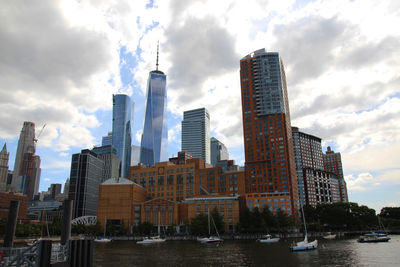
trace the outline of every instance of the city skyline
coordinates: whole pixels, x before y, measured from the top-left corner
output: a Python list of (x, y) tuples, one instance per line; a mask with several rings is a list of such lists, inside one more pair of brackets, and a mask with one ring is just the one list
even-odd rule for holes
[[(50, 183), (63, 183), (68, 176), (72, 154), (101, 143), (101, 137), (111, 131), (112, 109), (109, 96), (118, 93), (128, 93), (136, 103), (133, 127), (133, 144), (138, 146), (141, 134), (147, 74), (149, 70), (154, 69), (155, 45), (159, 39), (163, 53), (160, 59), (169, 78), (168, 93), (169, 157), (180, 150), (180, 125), (183, 111), (204, 106), (211, 112), (211, 134), (227, 146), (231, 158), (242, 166), (244, 162), (243, 139), (241, 125), (239, 66), (240, 58), (252, 51), (265, 47), (267, 51), (278, 52), (282, 56), (287, 73), (292, 125), (299, 127), (301, 131), (321, 138), (324, 152), (329, 145), (336, 152), (340, 152), (350, 200), (378, 209), (384, 206), (399, 205), (399, 161), (397, 156), (400, 146), (398, 75), (399, 53), (396, 49), (400, 34), (399, 30), (392, 27), (400, 22), (395, 1), (382, 3), (378, 1), (272, 1), (262, 4), (256, 1), (214, 3), (210, 1), (190, 1), (180, 5), (175, 1), (139, 3), (122, 2), (97, 4), (82, 2), (54, 2), (46, 1), (26, 6), (16, 1), (5, 5), (6, 15), (1, 18), (0, 34), (4, 53), (0, 60), (3, 71), (0, 75), (0, 107), (9, 111), (0, 115), (0, 147), (6, 142), (10, 156), (9, 169), (13, 168), (19, 132), (23, 121), (34, 121), (38, 129), (47, 124), (37, 144), (37, 153), (42, 159), (42, 172), (40, 190), (46, 190)], [(171, 18), (178, 19), (182, 23), (174, 24)], [(41, 20), (36, 20), (36, 14), (41, 14)], [(47, 40), (52, 35), (53, 42), (40, 41)]]

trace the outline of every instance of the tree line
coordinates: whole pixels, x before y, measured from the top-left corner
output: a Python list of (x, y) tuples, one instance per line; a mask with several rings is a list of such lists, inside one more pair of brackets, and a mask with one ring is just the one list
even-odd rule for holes
[[(347, 203), (320, 204), (315, 207), (306, 204), (303, 209), (305, 216), (308, 230), (313, 231), (329, 231), (374, 230), (384, 228), (392, 230), (400, 230), (400, 207), (386, 207), (382, 208), (380, 214), (376, 215), (375, 210), (363, 205), (360, 206), (356, 203)], [(242, 233), (283, 233), (298, 228), (302, 229), (301, 224), (302, 220), (301, 216), (297, 222), (293, 216), (290, 216), (281, 210), (277, 210), (274, 216), (269, 209), (263, 209), (260, 211), (257, 207), (250, 211), (247, 207), (240, 211), (239, 223), (235, 226), (235, 232)], [(50, 224), (32, 223), (18, 223), (16, 229), (16, 237), (60, 236), (61, 230), (61, 218), (55, 218)], [(157, 227), (147, 221), (134, 226), (130, 229), (124, 227), (123, 223), (117, 225), (107, 220), (106, 236), (124, 236), (132, 234), (137, 235), (157, 234)], [(200, 235), (208, 235), (209, 231), (207, 214), (200, 214), (184, 224), (183, 228), (183, 234)], [(73, 225), (71, 230), (72, 234), (81, 234), (91, 236), (102, 236), (104, 233), (99, 222), (94, 225)], [(215, 227), (220, 234), (225, 232), (225, 226), (223, 218), (215, 208), (210, 215), (210, 227), (211, 234), (215, 234)], [(162, 234), (169, 235), (176, 234), (175, 229), (176, 224), (162, 230)], [(0, 235), (4, 237), (7, 220), (0, 220)]]

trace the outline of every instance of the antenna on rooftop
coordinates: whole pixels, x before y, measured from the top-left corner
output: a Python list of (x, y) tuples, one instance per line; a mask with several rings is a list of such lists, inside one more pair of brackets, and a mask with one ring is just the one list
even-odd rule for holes
[(158, 67), (159, 63), (158, 65), (159, 51), (159, 40), (157, 43), (157, 55), (156, 66), (156, 70), (158, 70)]

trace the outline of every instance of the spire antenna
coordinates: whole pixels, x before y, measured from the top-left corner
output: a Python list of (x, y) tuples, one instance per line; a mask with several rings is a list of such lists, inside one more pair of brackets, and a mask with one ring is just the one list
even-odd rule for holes
[(157, 43), (157, 53), (156, 68), (157, 72), (158, 70), (158, 66), (159, 66), (158, 62), (159, 56), (159, 40)]

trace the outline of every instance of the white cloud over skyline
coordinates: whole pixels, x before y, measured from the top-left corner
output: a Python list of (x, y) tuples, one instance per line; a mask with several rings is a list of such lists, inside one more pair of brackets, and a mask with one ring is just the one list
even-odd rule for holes
[[(135, 131), (136, 141), (140, 140), (141, 118), (148, 72), (155, 68), (156, 44), (160, 40), (160, 67), (167, 75), (170, 145), (170, 156), (180, 150), (180, 131), (179, 126), (183, 111), (204, 106), (210, 111), (212, 133), (234, 152), (237, 162), (244, 162), (239, 73), (239, 60), (247, 54), (261, 48), (279, 52), (285, 64), (292, 124), (303, 131), (323, 138), (324, 144), (333, 146), (336, 151), (341, 153), (351, 201), (357, 201), (378, 208), (367, 195), (377, 187), (391, 186), (399, 191), (400, 111), (400, 28), (392, 25), (400, 25), (400, 4), (396, 1), (365, 0), (361, 1), (271, 1), (214, 1), (208, 0), (172, 1), (82, 1), (14, 1), (1, 5), (0, 18), (0, 109), (7, 111), (0, 114), (0, 141), (15, 142), (24, 121), (34, 121), (38, 130), (46, 123), (39, 145), (44, 151), (54, 152), (62, 166), (66, 166), (66, 156), (101, 142), (101, 135), (107, 135), (106, 123), (99, 117), (98, 112), (111, 112), (111, 93), (128, 92), (135, 100)], [(130, 70), (132, 82), (126, 83), (120, 69), (124, 66)], [(57, 168), (56, 161), (46, 163), (42, 154), (42, 167)], [(396, 195), (384, 195), (388, 203), (395, 203)], [(132, 55), (134, 63), (121, 54), (121, 49)]]

